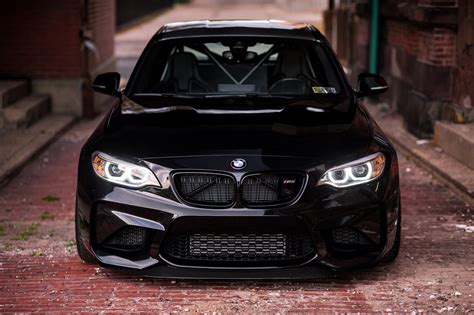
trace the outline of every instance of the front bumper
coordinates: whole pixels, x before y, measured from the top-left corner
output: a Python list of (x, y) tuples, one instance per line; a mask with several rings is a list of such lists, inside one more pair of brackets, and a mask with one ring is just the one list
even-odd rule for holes
[[(391, 247), (395, 236), (397, 218), (399, 207), (398, 177), (388, 174), (376, 181), (342, 190), (329, 187), (320, 187), (316, 189), (306, 189), (297, 204), (280, 208), (264, 209), (233, 208), (229, 209), (207, 209), (191, 207), (176, 200), (149, 192), (132, 190), (108, 184), (98, 178), (90, 177), (87, 185), (82, 185), (79, 180), (77, 198), (77, 209), (81, 222), (80, 241), (91, 251), (103, 266), (114, 269), (145, 276), (165, 278), (226, 278), (245, 279), (268, 278), (314, 278), (331, 276), (332, 272), (371, 266), (377, 264)], [(163, 255), (162, 243), (184, 218), (188, 229), (198, 231), (203, 221), (215, 226), (233, 221), (237, 231), (246, 222), (257, 230), (263, 226), (267, 226), (267, 232), (272, 233), (273, 222), (280, 221), (294, 222), (288, 227), (289, 231), (308, 233), (314, 243), (314, 252), (298, 260), (245, 265), (233, 264), (212, 265), (176, 262)], [(141, 227), (146, 231), (143, 243), (138, 246), (124, 247), (111, 246), (107, 243), (113, 235), (125, 227)], [(356, 243), (350, 231), (355, 231), (358, 236)], [(276, 223), (274, 232), (278, 233), (279, 225)]]

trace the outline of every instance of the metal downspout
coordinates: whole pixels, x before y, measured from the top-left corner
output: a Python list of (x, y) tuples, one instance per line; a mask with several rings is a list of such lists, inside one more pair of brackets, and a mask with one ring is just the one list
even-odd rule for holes
[(379, 33), (379, 0), (371, 0), (371, 21), (370, 28), (369, 61), (369, 72), (375, 74), (377, 73), (378, 57)]

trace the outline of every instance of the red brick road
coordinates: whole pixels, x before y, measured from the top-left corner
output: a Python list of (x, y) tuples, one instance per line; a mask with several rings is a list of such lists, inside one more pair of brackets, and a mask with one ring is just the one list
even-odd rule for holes
[[(73, 222), (76, 165), (80, 147), (97, 121), (79, 124), (23, 169), (21, 173), (0, 191), (0, 269), (0, 312), (59, 311), (101, 311), (232, 312), (248, 312), (267, 311), (275, 313), (308, 311), (474, 311), (474, 259), (472, 209), (418, 167), (404, 157), (400, 157), (402, 186), (403, 222), (403, 240), (399, 259), (393, 264), (343, 275), (338, 278), (312, 281), (182, 281), (144, 279), (111, 272), (95, 265), (82, 263), (75, 254)], [(42, 200), (47, 194), (60, 199), (56, 201)]]

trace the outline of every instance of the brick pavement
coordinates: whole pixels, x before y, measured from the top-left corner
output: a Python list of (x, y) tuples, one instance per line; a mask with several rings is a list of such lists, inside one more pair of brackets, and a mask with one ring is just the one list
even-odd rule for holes
[[(17, 176), (0, 191), (0, 220), (1, 224), (0, 249), (0, 311), (129, 311), (134, 311), (251, 312), (263, 310), (272, 312), (307, 311), (448, 311), (474, 311), (474, 267), (472, 210), (448, 190), (409, 160), (400, 156), (403, 214), (403, 240), (399, 259), (393, 264), (343, 275), (337, 278), (310, 281), (179, 281), (142, 279), (112, 272), (93, 264), (83, 264), (75, 254), (73, 222), (76, 165), (80, 147), (98, 120), (79, 123), (21, 171)], [(47, 195), (60, 199), (55, 201), (41, 200)]]
[[(338, 278), (309, 281), (178, 281), (145, 279), (112, 272), (93, 264), (83, 264), (75, 254), (73, 220), (76, 166), (80, 147), (97, 123), (98, 119), (79, 123), (22, 170), (9, 184), (0, 190), (0, 312), (99, 311), (121, 312), (125, 311), (202, 312), (258, 312), (265, 311), (275, 313), (310, 311), (445, 311), (474, 312), (473, 222), (472, 209), (424, 171), (401, 155), (400, 160), (403, 213), (403, 238), (399, 259), (393, 264), (342, 275)], [(156, 28), (165, 21), (190, 19), (212, 13), (213, 17), (225, 18), (246, 16), (244, 12), (251, 12), (254, 19), (276, 14), (270, 6), (260, 10), (244, 5), (238, 13), (234, 8), (212, 11), (184, 6), (118, 36), (117, 55), (132, 62), (144, 41), (140, 37), (149, 38), (145, 33)]]

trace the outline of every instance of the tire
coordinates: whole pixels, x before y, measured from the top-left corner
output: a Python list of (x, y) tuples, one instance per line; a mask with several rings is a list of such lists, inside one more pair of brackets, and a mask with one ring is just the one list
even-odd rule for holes
[(400, 246), (401, 240), (401, 204), (399, 199), (399, 204), (398, 221), (396, 234), (393, 246), (392, 247), (387, 253), (382, 260), (383, 262), (388, 263), (393, 262), (397, 257), (399, 253)]
[(79, 256), (83, 261), (88, 263), (92, 263), (96, 261), (95, 257), (87, 250), (82, 241), (80, 228), (80, 218), (77, 210), (76, 208), (75, 215), (75, 231), (76, 243), (77, 251)]

